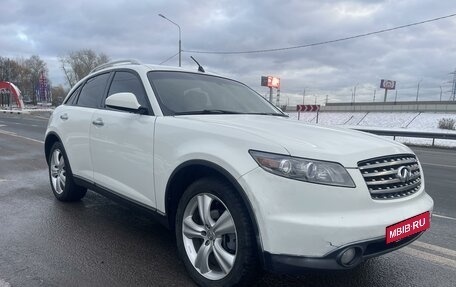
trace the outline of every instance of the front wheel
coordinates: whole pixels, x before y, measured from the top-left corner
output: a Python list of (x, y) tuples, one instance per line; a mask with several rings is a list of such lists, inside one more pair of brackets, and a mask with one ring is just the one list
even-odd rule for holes
[(222, 286), (247, 285), (255, 278), (258, 265), (257, 255), (255, 247), (255, 238), (250, 219), (241, 199), (235, 190), (226, 182), (213, 178), (203, 178), (190, 185), (184, 193), (179, 203), (176, 219), (176, 233), (178, 249), (186, 267), (192, 278), (201, 286)]

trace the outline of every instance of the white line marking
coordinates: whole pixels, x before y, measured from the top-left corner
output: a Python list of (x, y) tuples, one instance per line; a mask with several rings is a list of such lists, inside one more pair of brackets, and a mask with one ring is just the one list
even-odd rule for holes
[(398, 250), (401, 252), (414, 257), (440, 265), (451, 267), (451, 268), (456, 269), (456, 260), (449, 259), (441, 256), (435, 255), (430, 253), (415, 249), (409, 246), (408, 246)]
[(44, 144), (44, 141), (40, 141), (35, 139), (30, 138), (18, 135), (16, 133), (12, 132), (4, 131), (5, 130), (0, 130), (0, 134), (3, 134), (11, 136), (20, 138), (35, 142), (39, 143)]
[(440, 215), (434, 213), (432, 214), (433, 218), (435, 215), (435, 217), (447, 219), (456, 221), (456, 218), (446, 216)]
[(46, 120), (50, 120), (49, 119), (48, 117), (37, 116), (33, 116), (33, 117)]
[(422, 165), (426, 165), (433, 166), (443, 167), (456, 168), (456, 166), (448, 165), (437, 164), (429, 163), (421, 162)]
[(11, 285), (7, 282), (2, 279), (0, 279), (0, 287), (11, 287)]
[(44, 119), (32, 118), (25, 118), (21, 119), (24, 121), (35, 122), (39, 122), (41, 123), (46, 122)]
[(0, 130), (0, 134), (1, 133), (12, 135), (15, 135), (16, 133), (9, 131), (4, 130)]
[(426, 243), (419, 241), (414, 241), (411, 245), (417, 246), (432, 251), (440, 253), (443, 255), (448, 255), (454, 257), (456, 257), (456, 251), (451, 249), (444, 248), (436, 245)]

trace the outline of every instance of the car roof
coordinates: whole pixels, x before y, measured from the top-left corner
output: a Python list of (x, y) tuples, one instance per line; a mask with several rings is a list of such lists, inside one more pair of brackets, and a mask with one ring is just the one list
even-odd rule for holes
[(114, 70), (123, 69), (130, 69), (139, 72), (146, 73), (150, 71), (170, 71), (183, 72), (208, 75), (226, 78), (217, 74), (205, 72), (206, 73), (199, 72), (197, 68), (191, 69), (179, 67), (148, 64), (143, 64), (136, 60), (127, 59), (125, 60), (119, 60), (113, 61), (100, 65), (95, 68), (87, 75), (80, 80), (75, 84), (71, 88), (64, 100), (65, 101), (75, 89), (81, 85), (87, 79), (95, 75)]
[(88, 76), (104, 71), (109, 71), (114, 69), (118, 69), (125, 68), (139, 71), (140, 70), (144, 72), (153, 71), (168, 71), (187, 72), (199, 74), (204, 74), (216, 76), (221, 76), (213, 73), (202, 73), (198, 71), (197, 66), (193, 69), (172, 66), (168, 66), (148, 64), (143, 64), (136, 60), (126, 59), (128, 60), (118, 60), (109, 62), (101, 65), (95, 68), (90, 72)]

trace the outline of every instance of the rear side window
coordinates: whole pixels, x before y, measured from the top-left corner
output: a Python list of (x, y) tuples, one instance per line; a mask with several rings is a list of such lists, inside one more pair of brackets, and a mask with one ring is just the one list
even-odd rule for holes
[(78, 87), (78, 88), (74, 90), (68, 98), (66, 102), (64, 103), (67, 105), (75, 105), (77, 97), (78, 96), (81, 89), (81, 86)]
[(107, 81), (109, 77), (109, 72), (104, 74), (98, 75), (87, 80), (80, 93), (77, 103), (78, 106), (96, 108), (98, 108), (104, 95), (105, 90)]
[(140, 105), (144, 107), (148, 107), (149, 105), (147, 99), (146, 93), (143, 86), (141, 81), (135, 74), (128, 72), (122, 71), (118, 71), (120, 72), (116, 72), (109, 90), (108, 95), (109, 96), (116, 93), (127, 92), (133, 93), (136, 97)]

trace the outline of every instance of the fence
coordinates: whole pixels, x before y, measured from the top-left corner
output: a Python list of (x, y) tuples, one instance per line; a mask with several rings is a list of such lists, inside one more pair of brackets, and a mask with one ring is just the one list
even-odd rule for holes
[(408, 111), (413, 112), (424, 112), (428, 111), (433, 112), (456, 112), (456, 101), (422, 101), (418, 102), (414, 101), (406, 101), (404, 102), (370, 102), (348, 103), (329, 103), (321, 107), (321, 111), (345, 112), (349, 111), (380, 112), (404, 112)]

